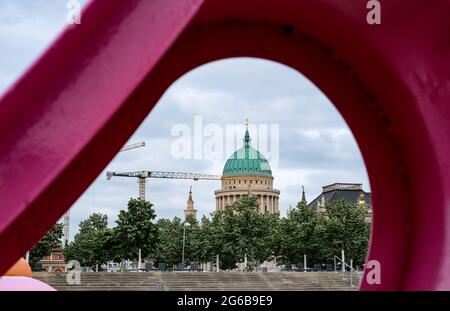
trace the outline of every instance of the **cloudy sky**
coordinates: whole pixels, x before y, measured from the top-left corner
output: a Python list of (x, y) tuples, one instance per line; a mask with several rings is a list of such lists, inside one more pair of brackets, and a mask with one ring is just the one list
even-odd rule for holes
[[(107, 182), (105, 171), (137, 171), (141, 170), (174, 171), (214, 174), (220, 175), (226, 160), (230, 153), (225, 144), (236, 141), (233, 135), (225, 135), (216, 147), (224, 149), (212, 155), (204, 151), (195, 157), (194, 148), (208, 141), (207, 127), (225, 131), (226, 126), (241, 125), (235, 148), (240, 147), (245, 119), (250, 119), (250, 132), (253, 146), (262, 146), (262, 151), (271, 162), (275, 187), (281, 191), (280, 208), (282, 216), (290, 205), (294, 206), (300, 200), (302, 184), (305, 188), (308, 202), (313, 199), (321, 192), (322, 186), (336, 182), (361, 182), (365, 190), (370, 190), (366, 170), (357, 145), (349, 129), (333, 105), (316, 86), (299, 73), (283, 65), (259, 59), (239, 58), (219, 61), (202, 66), (184, 75), (169, 88), (149, 115), (130, 139), (129, 143), (145, 141), (146, 147), (119, 153), (71, 208), (71, 238), (77, 232), (79, 222), (93, 212), (106, 213), (112, 227), (120, 209), (124, 209), (130, 197), (136, 197), (138, 192), (137, 180), (130, 178), (115, 178)], [(67, 13), (66, 2), (60, 0), (32, 1), (0, 0), (0, 92), (4, 92), (63, 29)], [(158, 217), (182, 217), (189, 189), (192, 184), (195, 204), (199, 215), (208, 215), (215, 207), (214, 191), (220, 188), (219, 181), (202, 181), (150, 179), (147, 185), (147, 197), (155, 206)], [(172, 150), (179, 139), (175, 130), (181, 126), (191, 131), (190, 152), (188, 157), (180, 159)], [(268, 126), (268, 140), (263, 139), (263, 126)], [(194, 128), (194, 119), (201, 120), (203, 127)], [(204, 132), (200, 135), (192, 135), (198, 129)]]

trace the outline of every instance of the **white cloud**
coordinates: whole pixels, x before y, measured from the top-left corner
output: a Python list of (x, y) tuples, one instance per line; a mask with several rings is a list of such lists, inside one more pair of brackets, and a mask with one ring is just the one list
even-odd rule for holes
[(176, 87), (176, 84), (168, 93), (169, 100), (173, 100), (177, 106), (182, 111), (191, 114), (196, 112), (204, 114), (205, 113), (205, 109), (211, 105), (216, 105), (227, 106), (237, 100), (229, 94), (216, 90), (203, 90), (199, 88), (190, 87), (184, 86)]
[(305, 130), (300, 130), (300, 133), (303, 134), (304, 137), (312, 140), (320, 138), (321, 134), (320, 131), (312, 129), (309, 129)]
[[(61, 33), (66, 25), (66, 16), (68, 11), (66, 7), (67, 2), (59, 0), (32, 1), (3, 0), (0, 4), (0, 44), (1, 48), (0, 55), (0, 93), (6, 90), (11, 83), (24, 72), (27, 67), (41, 54), (58, 34)], [(80, 0), (83, 7), (87, 4), (87, 0)]]

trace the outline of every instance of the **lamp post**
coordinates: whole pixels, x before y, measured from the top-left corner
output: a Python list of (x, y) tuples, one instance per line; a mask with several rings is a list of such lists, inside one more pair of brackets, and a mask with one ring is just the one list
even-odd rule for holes
[(184, 221), (183, 228), (183, 233), (182, 250), (182, 266), (184, 271), (185, 257), (185, 248), (186, 232), (186, 227), (190, 225), (189, 223), (185, 222)]

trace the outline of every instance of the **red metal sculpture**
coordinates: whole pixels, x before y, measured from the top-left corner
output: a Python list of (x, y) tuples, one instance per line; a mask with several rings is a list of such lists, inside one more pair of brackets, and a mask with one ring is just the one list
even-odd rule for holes
[(332, 100), (351, 128), (363, 155), (370, 178), (374, 207), (372, 237), (368, 259), (381, 262), (381, 284), (370, 284), (363, 278), (361, 290), (422, 289), (450, 289), (450, 42), (450, 6), (447, 0), (424, 1), (404, 0), (382, 2), (382, 19), (380, 25), (368, 25), (366, 3), (359, 0), (338, 1), (326, 0), (182, 0), (110, 0), (91, 2), (83, 14), (81, 24), (69, 27), (44, 54), (0, 100), (0, 276), (56, 222), (116, 154), (172, 82), (191, 69), (210, 61), (237, 56), (250, 56), (274, 60), (297, 69), (313, 81)]

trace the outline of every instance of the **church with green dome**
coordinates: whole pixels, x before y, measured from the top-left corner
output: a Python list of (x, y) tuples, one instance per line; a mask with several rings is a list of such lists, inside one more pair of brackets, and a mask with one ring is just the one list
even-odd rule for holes
[(251, 140), (247, 124), (247, 127), (244, 138), (244, 143), (243, 147), (233, 153), (228, 159), (225, 164), (221, 180), (222, 186), (220, 190), (215, 191), (216, 203), (216, 210), (222, 210), (237, 201), (242, 197), (246, 195), (251, 195), (256, 196), (259, 204), (259, 209), (261, 213), (279, 213), (279, 199), (280, 191), (273, 188), (273, 177), (269, 162), (260, 152), (251, 146)]

